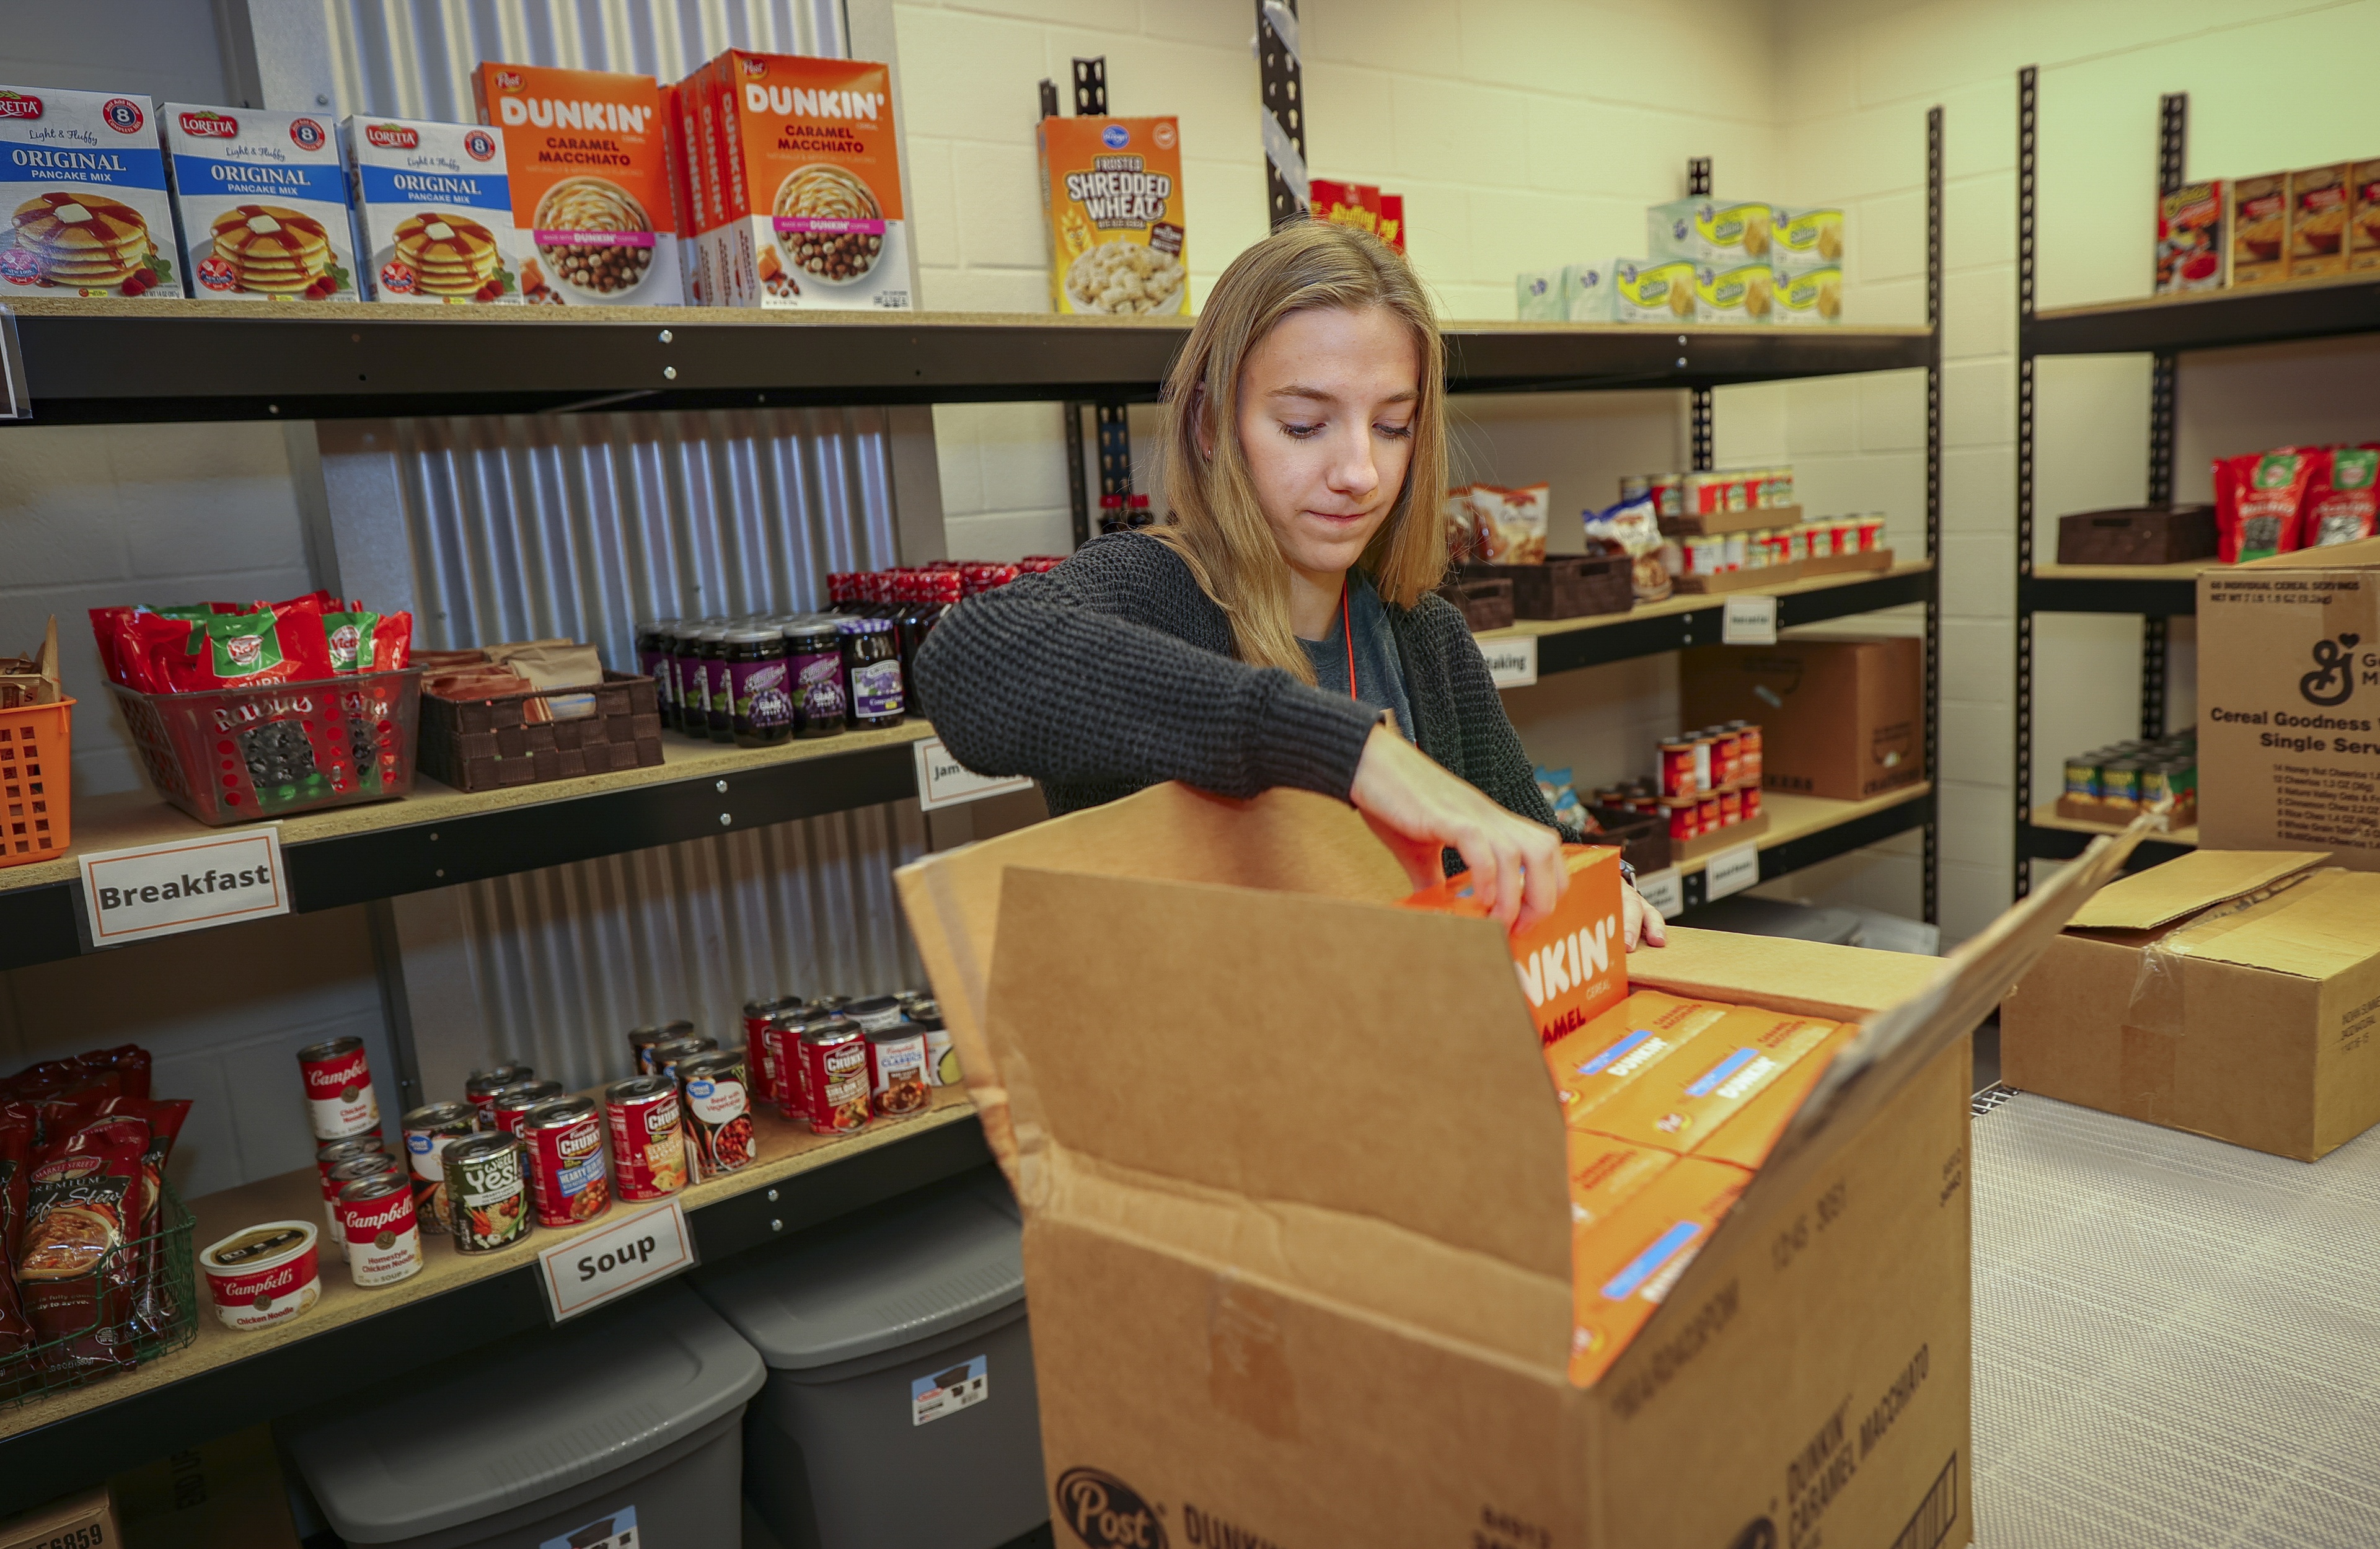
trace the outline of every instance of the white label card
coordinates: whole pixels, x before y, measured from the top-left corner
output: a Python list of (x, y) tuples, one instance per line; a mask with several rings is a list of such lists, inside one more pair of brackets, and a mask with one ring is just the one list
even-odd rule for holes
[(913, 744), (917, 765), (917, 784), (921, 810), (929, 811), (1010, 792), (1028, 791), (1034, 788), (1033, 780), (1026, 776), (996, 777), (976, 774), (958, 762), (939, 738), (929, 738)]
[(988, 1399), (988, 1356), (979, 1355), (912, 1381), (913, 1427), (929, 1423)]
[(290, 912), (290, 896), (281, 849), (278, 823), (216, 833), (165, 844), (84, 854), (79, 860), (91, 943), (103, 946)]
[(1745, 890), (1759, 882), (1759, 854), (1756, 844), (1748, 843), (1712, 854), (1706, 864), (1706, 901), (1712, 901)]
[(1524, 635), (1486, 639), (1476, 641), (1489, 669), (1493, 682), (1500, 689), (1533, 686), (1538, 679), (1538, 640), (1536, 636)]
[(1722, 642), (1730, 645), (1774, 645), (1778, 640), (1778, 598), (1773, 595), (1730, 595), (1725, 601), (1722, 623)]
[(696, 1262), (689, 1226), (680, 1200), (674, 1198), (615, 1218), (601, 1228), (577, 1233), (540, 1251), (538, 1258), (552, 1320), (559, 1323), (689, 1267)]
[(1680, 869), (1674, 865), (1658, 872), (1639, 874), (1636, 885), (1641, 897), (1660, 912), (1665, 921), (1675, 917), (1683, 908), (1682, 878)]

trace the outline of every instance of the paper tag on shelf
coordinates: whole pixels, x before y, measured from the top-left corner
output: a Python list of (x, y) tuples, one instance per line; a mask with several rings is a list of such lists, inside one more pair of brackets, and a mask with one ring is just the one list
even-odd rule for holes
[(1533, 686), (1536, 683), (1538, 673), (1538, 639), (1535, 636), (1513, 636), (1483, 640), (1476, 641), (1489, 669), (1493, 682), (1500, 689)]
[(1774, 645), (1778, 639), (1778, 598), (1773, 595), (1729, 595), (1724, 604), (1722, 625), (1722, 642), (1730, 645)]
[(0, 305), (0, 419), (30, 420), (34, 415), (24, 370), (21, 347), (15, 316), (7, 307)]
[(1674, 918), (1683, 908), (1682, 878), (1679, 868), (1673, 865), (1658, 872), (1640, 874), (1637, 879), (1637, 890), (1645, 901), (1658, 910), (1665, 920)]
[(1748, 843), (1712, 854), (1706, 865), (1706, 901), (1713, 901), (1754, 886), (1759, 880), (1759, 854), (1756, 844)]
[(689, 1226), (680, 1200), (674, 1198), (619, 1217), (599, 1229), (576, 1234), (539, 1251), (538, 1259), (552, 1321), (561, 1323), (689, 1267), (696, 1262)]
[(917, 764), (917, 784), (921, 810), (930, 811), (1004, 793), (1032, 790), (1034, 782), (1027, 776), (996, 777), (978, 774), (960, 763), (939, 738), (929, 738), (913, 744)]
[(273, 823), (158, 845), (85, 854), (79, 857), (85, 908), (92, 945), (109, 945), (290, 912), (290, 896), (281, 852), (279, 824)]

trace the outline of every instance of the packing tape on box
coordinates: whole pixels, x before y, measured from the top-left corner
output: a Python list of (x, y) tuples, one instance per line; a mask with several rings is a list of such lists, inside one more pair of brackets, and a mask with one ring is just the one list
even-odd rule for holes
[(2259, 916), (2266, 904), (2330, 868), (2303, 871), (2287, 875), (2253, 891), (2211, 908), (2147, 945), (2142, 953), (2121, 1028), (2119, 1080), (2124, 1093), (2154, 1106), (2171, 1097), (2175, 1082), (2176, 1043), (2186, 1032), (2185, 960)]

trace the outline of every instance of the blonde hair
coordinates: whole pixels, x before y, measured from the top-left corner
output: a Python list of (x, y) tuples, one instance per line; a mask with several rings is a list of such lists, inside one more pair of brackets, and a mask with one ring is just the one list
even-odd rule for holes
[[(1310, 310), (1385, 308), (1406, 324), (1415, 342), (1419, 377), (1404, 486), (1358, 562), (1386, 603), (1409, 609), (1442, 579), (1448, 561), (1440, 509), (1446, 462), (1443, 403), (1443, 348), (1431, 301), (1403, 258), (1378, 239), (1347, 226), (1305, 220), (1285, 226), (1237, 256), (1216, 283), (1168, 377), (1160, 442), (1164, 489), (1176, 525), (1153, 531), (1181, 555), (1203, 592), (1227, 615), (1239, 660), (1283, 670), (1311, 685), (1316, 675), (1290, 624), (1290, 570), (1263, 516), (1237, 430), (1241, 372), (1248, 356), (1286, 315)], [(1211, 457), (1201, 447), (1202, 429), (1213, 441)]]

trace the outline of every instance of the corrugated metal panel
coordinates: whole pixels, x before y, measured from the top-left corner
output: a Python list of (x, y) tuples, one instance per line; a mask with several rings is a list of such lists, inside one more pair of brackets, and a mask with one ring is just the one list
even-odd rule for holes
[[(421, 640), (440, 646), (551, 635), (592, 640), (613, 665), (633, 661), (632, 625), (644, 617), (802, 608), (823, 603), (825, 572), (895, 562), (887, 426), (880, 409), (426, 419), (392, 422)], [(476, 884), (456, 890), (481, 1038), (576, 1087), (619, 1074), (627, 1026), (685, 1015), (713, 1034), (732, 1032), (741, 1003), (755, 992), (868, 993), (917, 982), (922, 974), (901, 922), (890, 872), (925, 848), (924, 820), (910, 802)], [(810, 55), (844, 53), (837, 0), (324, 0), (338, 77), (338, 110), (455, 121), (474, 118), (469, 74), (480, 60), (645, 72), (673, 80), (729, 45)], [(420, 1027), (423, 1043), (467, 1031)]]

